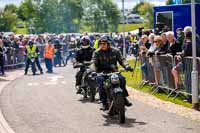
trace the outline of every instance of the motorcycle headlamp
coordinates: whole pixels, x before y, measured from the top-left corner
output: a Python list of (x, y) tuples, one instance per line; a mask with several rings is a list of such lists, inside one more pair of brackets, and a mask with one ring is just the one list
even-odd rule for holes
[(111, 83), (114, 84), (118, 84), (120, 82), (119, 77), (117, 74), (112, 74), (111, 79)]

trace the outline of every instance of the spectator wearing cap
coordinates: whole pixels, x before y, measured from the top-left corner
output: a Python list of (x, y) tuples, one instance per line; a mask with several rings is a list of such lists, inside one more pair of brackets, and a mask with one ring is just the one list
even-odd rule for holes
[(183, 45), (184, 37), (184, 33), (182, 28), (177, 28), (176, 33), (177, 33), (177, 37), (176, 41), (179, 45), (179, 47), (182, 47)]
[(0, 63), (1, 71), (2, 75), (5, 75), (4, 70), (4, 53), (3, 42), (1, 38), (0, 41)]

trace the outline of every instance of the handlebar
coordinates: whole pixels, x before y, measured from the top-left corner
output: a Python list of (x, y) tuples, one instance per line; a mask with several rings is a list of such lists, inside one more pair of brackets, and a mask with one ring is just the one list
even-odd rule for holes
[(75, 65), (74, 64), (74, 68), (86, 67), (90, 67), (88, 66), (90, 65), (94, 62), (88, 61), (84, 61), (83, 63), (79, 63)]
[(123, 72), (127, 72), (125, 71), (127, 70), (124, 69), (120, 70), (116, 72), (104, 73), (106, 72), (97, 73), (97, 76), (111, 76), (113, 74), (119, 74)]

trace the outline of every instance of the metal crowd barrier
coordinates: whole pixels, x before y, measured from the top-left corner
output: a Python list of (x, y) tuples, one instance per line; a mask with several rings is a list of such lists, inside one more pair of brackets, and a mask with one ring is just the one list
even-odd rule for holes
[(22, 47), (18, 48), (6, 47), (6, 49), (4, 57), (4, 61), (5, 61), (4, 65), (5, 69), (10, 69), (17, 68), (23, 66), (24, 66), (24, 52), (25, 48)]
[[(16, 68), (23, 67), (25, 64), (26, 57), (24, 53), (25, 51), (25, 47), (21, 47), (17, 49), (12, 47), (8, 47), (4, 48), (6, 49), (4, 57), (4, 68), (7, 69), (14, 69)], [(62, 56), (66, 61), (66, 59), (69, 55), (70, 51), (67, 47), (67, 45), (62, 44), (62, 49), (61, 54), (62, 52)], [(42, 63), (44, 60), (43, 56), (44, 52), (44, 45), (37, 45), (38, 48), (40, 52), (39, 58)]]
[[(181, 81), (183, 85), (183, 88), (178, 88), (180, 89), (175, 88), (175, 82), (171, 71), (173, 70), (171, 69), (177, 65), (177, 62), (176, 57), (171, 56), (173, 55), (158, 55), (152, 57), (140, 56), (141, 62), (141, 70), (145, 63), (146, 65), (147, 73), (145, 73), (142, 69), (142, 79), (147, 83), (154, 83), (155, 86), (153, 86), (154, 89), (152, 93), (158, 92), (161, 89), (166, 91), (169, 95), (167, 96), (171, 96), (172, 93), (176, 93), (177, 94), (173, 97), (176, 98), (179, 94), (188, 95), (186, 96), (190, 95), (191, 97), (191, 82), (192, 62), (192, 57), (187, 57), (183, 59), (182, 60), (183, 66), (182, 64), (183, 69), (182, 70), (184, 71), (180, 71), (178, 72), (180, 77), (181, 77)], [(156, 72), (158, 72), (159, 70), (160, 79), (159, 78), (159, 83), (155, 83), (156, 81)], [(197, 58), (198, 66), (197, 64), (199, 72), (200, 72), (200, 58)], [(200, 89), (200, 82), (199, 83), (198, 81), (199, 87)], [(200, 81), (200, 73), (199, 75), (199, 81)], [(158, 68), (159, 65), (159, 69)]]

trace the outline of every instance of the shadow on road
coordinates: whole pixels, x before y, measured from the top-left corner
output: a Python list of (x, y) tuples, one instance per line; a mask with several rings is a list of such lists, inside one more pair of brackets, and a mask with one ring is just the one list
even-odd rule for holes
[(120, 125), (121, 127), (128, 128), (133, 127), (137, 125), (142, 126), (148, 124), (145, 122), (136, 121), (136, 119), (130, 118), (126, 118), (126, 123), (124, 124), (119, 124), (119, 121), (117, 117), (118, 116), (112, 117), (106, 114), (102, 114), (102, 115), (105, 119), (105, 124), (104, 122), (103, 126), (108, 126), (116, 124), (114, 125)]
[(99, 99), (95, 99), (95, 101), (93, 102), (90, 101), (90, 98), (85, 98), (81, 97), (81, 99), (77, 100), (83, 103), (90, 103), (99, 104)]

